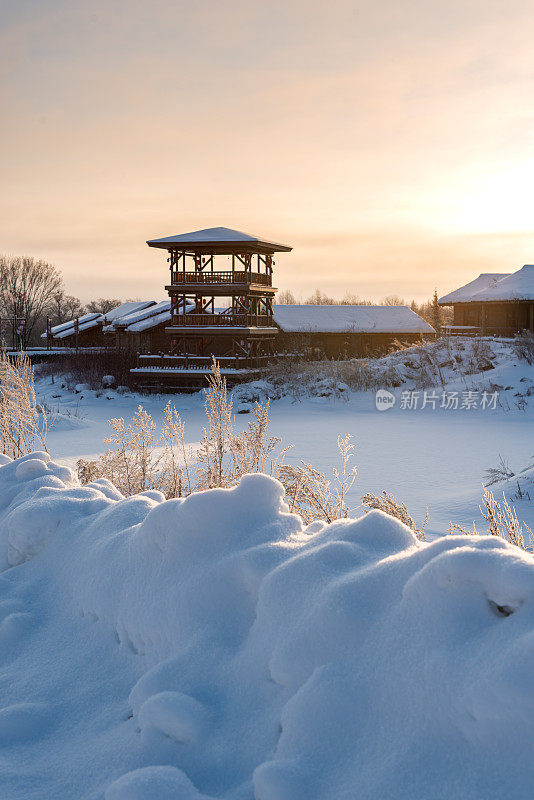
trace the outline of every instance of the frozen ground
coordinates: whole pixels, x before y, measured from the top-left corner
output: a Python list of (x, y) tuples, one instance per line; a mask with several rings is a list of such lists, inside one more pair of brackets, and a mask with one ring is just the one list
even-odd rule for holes
[[(332, 394), (319, 383), (310, 392), (326, 392), (325, 398), (305, 392), (296, 400), (289, 394), (271, 402), (271, 432), (282, 437), (284, 444), (294, 444), (287, 460), (306, 459), (328, 474), (338, 462), (337, 436), (352, 433), (359, 476), (351, 494), (351, 503), (357, 507), (364, 492), (388, 490), (404, 502), (416, 520), (422, 520), (429, 508), (429, 532), (446, 532), (449, 521), (468, 526), (480, 519), (479, 505), (485, 470), (498, 464), (501, 455), (515, 474), (533, 462), (534, 368), (515, 358), (509, 343), (490, 343), (494, 361), (487, 361), (487, 348), (473, 358), (473, 340), (466, 340), (461, 364), (453, 363), (449, 353), (435, 347), (411, 350), (382, 359), (379, 366), (390, 377), (393, 369), (398, 386), (388, 388), (397, 400), (393, 409), (377, 411), (374, 391), (343, 391)], [(38, 382), (38, 396), (59, 413), (49, 435), (50, 450), (54, 456), (73, 467), (78, 457), (94, 455), (106, 449), (103, 440), (110, 430), (107, 421), (111, 416), (130, 417), (140, 402), (159, 423), (168, 396), (120, 394), (113, 390), (76, 392), (48, 379)], [(174, 395), (173, 401), (186, 423), (186, 433), (190, 442), (198, 442), (205, 421), (201, 395)], [(439, 374), (432, 374), (433, 367), (422, 360), (426, 378), (427, 404), (425, 408), (419, 363), (424, 352), (430, 352)], [(516, 500), (517, 515), (534, 527), (533, 504)], [(444, 390), (448, 399), (457, 391), (459, 409), (441, 407)], [(461, 409), (471, 389), (476, 407)], [(237, 427), (247, 424), (247, 415), (236, 414)], [(514, 481), (508, 487), (510, 498), (518, 488)], [(417, 403), (417, 409), (405, 408), (407, 402)], [(502, 488), (497, 484), (493, 489), (498, 495)], [(487, 407), (482, 409), (485, 390)], [(258, 390), (250, 396), (266, 394)], [(493, 392), (499, 396), (496, 405)]]

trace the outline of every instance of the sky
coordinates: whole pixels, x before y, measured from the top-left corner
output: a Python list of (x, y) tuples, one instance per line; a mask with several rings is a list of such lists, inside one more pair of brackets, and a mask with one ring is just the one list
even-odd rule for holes
[(510, 272), (534, 260), (533, 210), (534, 158), (534, 3), (503, 0), (362, 0), (281, 0), (238, 2), (143, 0), (0, 0), (0, 252), (41, 257), (62, 269), (67, 290), (85, 302), (95, 296), (163, 298), (167, 272), (164, 252), (148, 248), (145, 240), (213, 226), (228, 226), (293, 246), (293, 251), (276, 258), (276, 284), (304, 298), (316, 288), (340, 298), (347, 292), (376, 301), (391, 293), (419, 301), (451, 290), (484, 272)]

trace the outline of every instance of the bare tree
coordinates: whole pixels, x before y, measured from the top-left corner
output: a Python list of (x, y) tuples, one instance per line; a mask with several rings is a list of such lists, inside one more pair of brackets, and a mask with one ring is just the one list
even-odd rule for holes
[(94, 313), (98, 312), (102, 314), (106, 314), (113, 309), (120, 305), (124, 301), (117, 299), (99, 298), (90, 302), (86, 306), (86, 311)]
[(45, 261), (25, 256), (19, 257), (0, 255), (0, 312), (2, 316), (8, 316), (24, 318), (26, 340), (30, 340), (36, 324), (51, 307), (56, 293), (62, 290), (62, 276), (57, 268)]
[(341, 305), (375, 305), (373, 301), (360, 298), (358, 295), (346, 292), (341, 301), (340, 300)]
[(276, 304), (282, 304), (291, 305), (298, 304), (294, 294), (290, 290), (286, 289), (287, 290), (281, 290), (278, 294), (276, 298)]
[(78, 298), (66, 294), (63, 289), (59, 289), (54, 295), (53, 300), (53, 315), (58, 324), (81, 315), (84, 311), (82, 304)]
[(382, 301), (382, 305), (389, 306), (406, 306), (406, 300), (397, 295), (389, 295), (384, 297)]
[(315, 289), (314, 293), (305, 301), (306, 304), (317, 305), (335, 305), (335, 300), (331, 297), (322, 292), (318, 289)]

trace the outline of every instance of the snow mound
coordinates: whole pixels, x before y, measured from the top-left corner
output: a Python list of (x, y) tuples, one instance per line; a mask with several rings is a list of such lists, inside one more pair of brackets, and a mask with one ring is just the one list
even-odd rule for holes
[(182, 771), (172, 766), (156, 766), (135, 770), (123, 776), (112, 784), (105, 793), (105, 800), (210, 800), (205, 795), (201, 795)]
[[(305, 526), (285, 505), (282, 485), (265, 475), (248, 475), (234, 489), (205, 491), (184, 499), (165, 501), (156, 492), (125, 498), (105, 480), (81, 488), (72, 472), (39, 453), (0, 467), (0, 549), (4, 566), (19, 565), (0, 576), (0, 659), (5, 675), (0, 687), (0, 744), (25, 741), (25, 748), (13, 748), (9, 768), (0, 766), (0, 796), (8, 798), (95, 798), (109, 800), (244, 800), (354, 800), (437, 798), (460, 800), (500, 797), (529, 798), (534, 775), (529, 745), (534, 733), (534, 693), (531, 676), (534, 653), (534, 559), (496, 537), (449, 536), (423, 544), (401, 523), (376, 510), (359, 519)], [(16, 647), (2, 647), (3, 628)]]

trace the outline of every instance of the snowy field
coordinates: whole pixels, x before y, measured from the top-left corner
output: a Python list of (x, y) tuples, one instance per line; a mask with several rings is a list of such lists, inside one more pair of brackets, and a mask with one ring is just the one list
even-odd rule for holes
[[(494, 346), (492, 364), (469, 374), (443, 362), (435, 410), (428, 385), (426, 409), (410, 353), (388, 357), (396, 372), (393, 409), (377, 411), (374, 391), (354, 392), (338, 382), (331, 392), (320, 379), (296, 401), (290, 392), (272, 401), (272, 431), (293, 447), (290, 460), (307, 459), (328, 473), (337, 461), (336, 436), (352, 432), (359, 475), (352, 491), (354, 507), (366, 490), (395, 492), (419, 522), (429, 507), (431, 542), (421, 543), (403, 524), (375, 510), (357, 519), (308, 525), (287, 512), (280, 483), (262, 475), (246, 476), (237, 488), (198, 493), (184, 500), (166, 500), (154, 490), (126, 499), (105, 479), (81, 488), (72, 468), (77, 459), (104, 451), (108, 417), (131, 416), (139, 402), (160, 422), (166, 397), (70, 388), (64, 380), (38, 380), (38, 395), (56, 415), (45, 452), (0, 467), (0, 797), (9, 800), (477, 800), (531, 798), (534, 775), (530, 753), (534, 727), (534, 695), (531, 676), (534, 657), (534, 562), (531, 556), (496, 537), (445, 536), (449, 521), (483, 525), (478, 508), (484, 471), (504, 457), (516, 473), (532, 464), (533, 367), (516, 360), (509, 344)], [(204, 422), (201, 397), (175, 396), (191, 444), (198, 441)], [(513, 497), (519, 479), (523, 493), (534, 499), (531, 469), (494, 488)], [(477, 392), (477, 408), (439, 408), (443, 390), (472, 405)], [(270, 388), (261, 385), (236, 392), (236, 406), (245, 411), (248, 397)], [(519, 518), (532, 521), (532, 500), (514, 500)], [(246, 425), (248, 414), (238, 414), (237, 426)]]
[[(531, 464), (534, 453), (534, 438), (531, 433), (534, 419), (534, 367), (514, 358), (508, 344), (493, 347), (496, 356), (494, 369), (459, 377), (456, 369), (444, 370), (445, 386), (427, 387), (427, 405), (423, 409), (424, 391), (403, 373), (403, 385), (389, 389), (396, 399), (395, 406), (387, 411), (377, 411), (374, 391), (346, 392), (321, 397), (305, 394), (297, 399), (287, 395), (271, 402), (271, 433), (281, 437), (284, 445), (294, 445), (285, 459), (293, 463), (303, 459), (330, 475), (339, 460), (337, 437), (351, 433), (355, 444), (354, 461), (358, 469), (358, 478), (349, 497), (355, 509), (366, 492), (390, 491), (405, 503), (415, 519), (422, 520), (429, 511), (428, 532), (446, 533), (450, 521), (465, 526), (480, 521), (479, 503), (486, 469), (497, 466), (501, 455), (515, 474)], [(57, 413), (49, 435), (49, 451), (56, 457), (73, 468), (79, 457), (95, 456), (107, 448), (103, 441), (110, 431), (108, 420), (111, 416), (129, 418), (141, 403), (159, 425), (169, 395), (120, 394), (113, 390), (77, 392), (47, 378), (38, 383), (38, 397)], [(206, 423), (201, 395), (173, 395), (173, 402), (186, 424), (186, 435), (191, 444), (197, 442)], [(534, 528), (534, 521), (531, 504), (518, 503), (517, 512)], [(453, 392), (457, 393), (458, 408), (441, 408), (444, 390), (449, 403)], [(235, 414), (238, 430), (248, 423), (248, 415)], [(402, 353), (389, 357), (397, 369), (402, 363)], [(495, 385), (498, 396), (497, 404), (491, 392)], [(510, 497), (518, 489), (512, 480)], [(468, 390), (474, 393), (470, 401), (465, 394)], [(405, 407), (411, 402), (417, 404), (416, 408)], [(487, 407), (483, 408), (485, 391)], [(497, 485), (496, 494), (503, 490)]]

